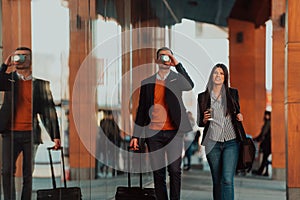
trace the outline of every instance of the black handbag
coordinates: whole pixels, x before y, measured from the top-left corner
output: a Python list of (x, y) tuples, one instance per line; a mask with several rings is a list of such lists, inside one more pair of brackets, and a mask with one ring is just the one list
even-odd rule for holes
[(252, 138), (246, 136), (246, 135), (242, 122), (238, 121), (237, 122), (237, 126), (239, 133), (239, 134), (241, 137), (240, 148), (238, 161), (237, 168), (237, 172), (249, 172), (252, 168), (253, 163), (255, 158), (256, 149), (253, 141)]

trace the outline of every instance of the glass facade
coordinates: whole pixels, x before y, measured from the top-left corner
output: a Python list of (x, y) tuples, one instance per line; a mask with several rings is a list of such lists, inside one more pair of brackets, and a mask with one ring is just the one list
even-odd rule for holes
[[(65, 174), (68, 186), (77, 186), (81, 188), (83, 199), (110, 199), (114, 196), (117, 186), (127, 185), (127, 171), (131, 169), (128, 165), (128, 154), (125, 153), (132, 133), (133, 122), (138, 104), (137, 97), (141, 80), (156, 72), (155, 59), (156, 50), (163, 46), (169, 46), (188, 71), (193, 80), (198, 80), (197, 87), (193, 91), (184, 93), (183, 99), (186, 107), (196, 116), (196, 94), (205, 87), (207, 73), (220, 56), (224, 62), (228, 63), (228, 37), (226, 29), (220, 30), (214, 26), (201, 25), (190, 20), (183, 20), (181, 24), (162, 27), (155, 27), (151, 25), (152, 21), (131, 24), (127, 11), (128, 5), (124, 7), (124, 25), (106, 16), (86, 16), (84, 4), (77, 1), (77, 5), (71, 3), (76, 1), (50, 0), (29, 0), (27, 1), (2, 1), (2, 8), (9, 8), (16, 14), (16, 18), (4, 18), (5, 22), (1, 24), (1, 47), (6, 44), (2, 58), (3, 62), (18, 46), (29, 46), (32, 50), (32, 74), (34, 78), (48, 81), (56, 111), (61, 140), (64, 152)], [(47, 147), (53, 146), (47, 127), (43, 123), (43, 115), (37, 117), (40, 123), (43, 143), (38, 145), (34, 158), (33, 185), (32, 199), (36, 199), (36, 190), (52, 188), (51, 175)], [(53, 159), (56, 181), (58, 186), (63, 186), (63, 173), (61, 167), (61, 160), (59, 152), (53, 152)], [(147, 160), (142, 164), (144, 185), (152, 184), (152, 175), (149, 169), (148, 157), (143, 159)], [(16, 195), (21, 197), (22, 179), (21, 164), (18, 160), (16, 176)], [(133, 173), (132, 185), (139, 185), (139, 178), (137, 173)], [(219, 45), (217, 57), (215, 49), (211, 49), (211, 45)], [(22, 10), (29, 6), (30, 12)], [(135, 169), (138, 163), (131, 162)], [(110, 126), (108, 131), (105, 122)], [(42, 102), (33, 102), (34, 105)], [(15, 116), (11, 115), (12, 122)], [(15, 24), (10, 24), (10, 19)], [(7, 40), (2, 42), (3, 37)], [(217, 39), (212, 42), (211, 38)], [(107, 134), (111, 131), (112, 135)]]

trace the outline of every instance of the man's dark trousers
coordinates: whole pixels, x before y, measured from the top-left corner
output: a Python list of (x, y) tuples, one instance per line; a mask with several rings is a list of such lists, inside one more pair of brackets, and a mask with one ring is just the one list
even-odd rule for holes
[(22, 163), (23, 169), (23, 184), (22, 195), (21, 199), (26, 200), (31, 199), (32, 191), (32, 185), (33, 155), (33, 148), (32, 131), (13, 131), (2, 134), (3, 141), (2, 148), (3, 168), (2, 170), (4, 199), (7, 200), (16, 200), (15, 193), (15, 186), (14, 175), (16, 171), (16, 161), (21, 152), (23, 153), (23, 165)]
[[(154, 183), (157, 200), (168, 200), (168, 196), (166, 182), (166, 165), (170, 178), (170, 200), (180, 200), (181, 180), (181, 164), (182, 160), (181, 155), (182, 155), (183, 139), (182, 135), (178, 135), (176, 130), (157, 131), (153, 130), (147, 130), (146, 137), (146, 143), (148, 147), (150, 154), (150, 158), (151, 166), (153, 170)], [(165, 160), (167, 156), (167, 161)]]

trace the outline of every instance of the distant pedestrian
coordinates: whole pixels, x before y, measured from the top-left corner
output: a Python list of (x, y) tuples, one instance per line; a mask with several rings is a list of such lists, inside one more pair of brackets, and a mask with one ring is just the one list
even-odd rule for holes
[[(263, 154), (263, 158), (260, 166), (258, 170), (254, 170), (253, 169), (252, 174), (258, 175), (269, 176), (269, 174), (268, 167), (270, 163), (269, 164), (268, 158), (271, 153), (271, 112), (269, 111), (265, 111), (264, 114), (264, 123), (261, 129), (261, 131), (259, 135), (255, 138), (254, 137), (254, 141), (260, 142), (259, 148), (261, 153)], [(265, 171), (265, 172), (263, 175), (262, 173)]]
[[(119, 155), (115, 148), (111, 148), (109, 144), (110, 142), (119, 148), (121, 145), (122, 139), (120, 135), (120, 130), (118, 124), (116, 123), (111, 110), (105, 110), (104, 112), (103, 110), (104, 116), (104, 117), (100, 122), (100, 129), (98, 134), (98, 138), (97, 145), (97, 158), (101, 156), (101, 161), (104, 163), (100, 163), (97, 159), (96, 165), (97, 164), (96, 170), (97, 170), (96, 174), (96, 178), (103, 177), (111, 177), (115, 175), (116, 175), (116, 170), (114, 170), (119, 168)], [(106, 139), (103, 137), (107, 137)]]
[(193, 116), (192, 112), (188, 111), (187, 114), (191, 124), (193, 130), (187, 133), (185, 133), (184, 138), (184, 145), (185, 153), (183, 159), (184, 167), (183, 169), (187, 171), (190, 170), (191, 166), (191, 158), (194, 153), (199, 150), (199, 143), (200, 131), (198, 130), (197, 129), (195, 120)]
[(242, 121), (243, 117), (239, 109), (239, 99), (238, 90), (229, 87), (229, 75), (227, 67), (223, 64), (218, 64), (213, 67), (210, 75), (206, 90), (198, 95), (198, 115), (197, 122), (200, 127), (204, 127), (202, 143), (205, 147), (207, 159), (210, 167), (213, 183), (213, 200), (234, 200), (234, 177), (236, 170), (237, 163), (239, 155), (239, 142), (241, 137), (237, 133), (237, 120)]

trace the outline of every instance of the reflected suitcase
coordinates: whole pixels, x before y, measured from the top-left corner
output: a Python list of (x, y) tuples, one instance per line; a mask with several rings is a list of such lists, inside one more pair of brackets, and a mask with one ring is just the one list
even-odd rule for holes
[(115, 195), (115, 200), (156, 200), (154, 188), (153, 188), (132, 187), (131, 186), (125, 187), (121, 186), (117, 188), (116, 197)]
[[(144, 188), (142, 185), (142, 173), (139, 173), (140, 182), (140, 186), (138, 187), (132, 187), (131, 184), (131, 179), (130, 172), (128, 172), (128, 186), (121, 186), (117, 187), (117, 190), (115, 196), (115, 200), (156, 200), (155, 192), (154, 188)], [(128, 167), (130, 170), (130, 157), (128, 154)], [(129, 146), (128, 149), (129, 151)]]
[(60, 147), (61, 153), (62, 165), (63, 171), (63, 175), (64, 187), (57, 188), (56, 185), (55, 177), (54, 172), (51, 151), (54, 147), (50, 147), (46, 149), (48, 149), (49, 155), (50, 163), (52, 178), (53, 189), (45, 189), (37, 190), (37, 200), (81, 200), (81, 189), (78, 187), (67, 187), (66, 183), (65, 172), (65, 166), (63, 156), (63, 149), (64, 148)]

